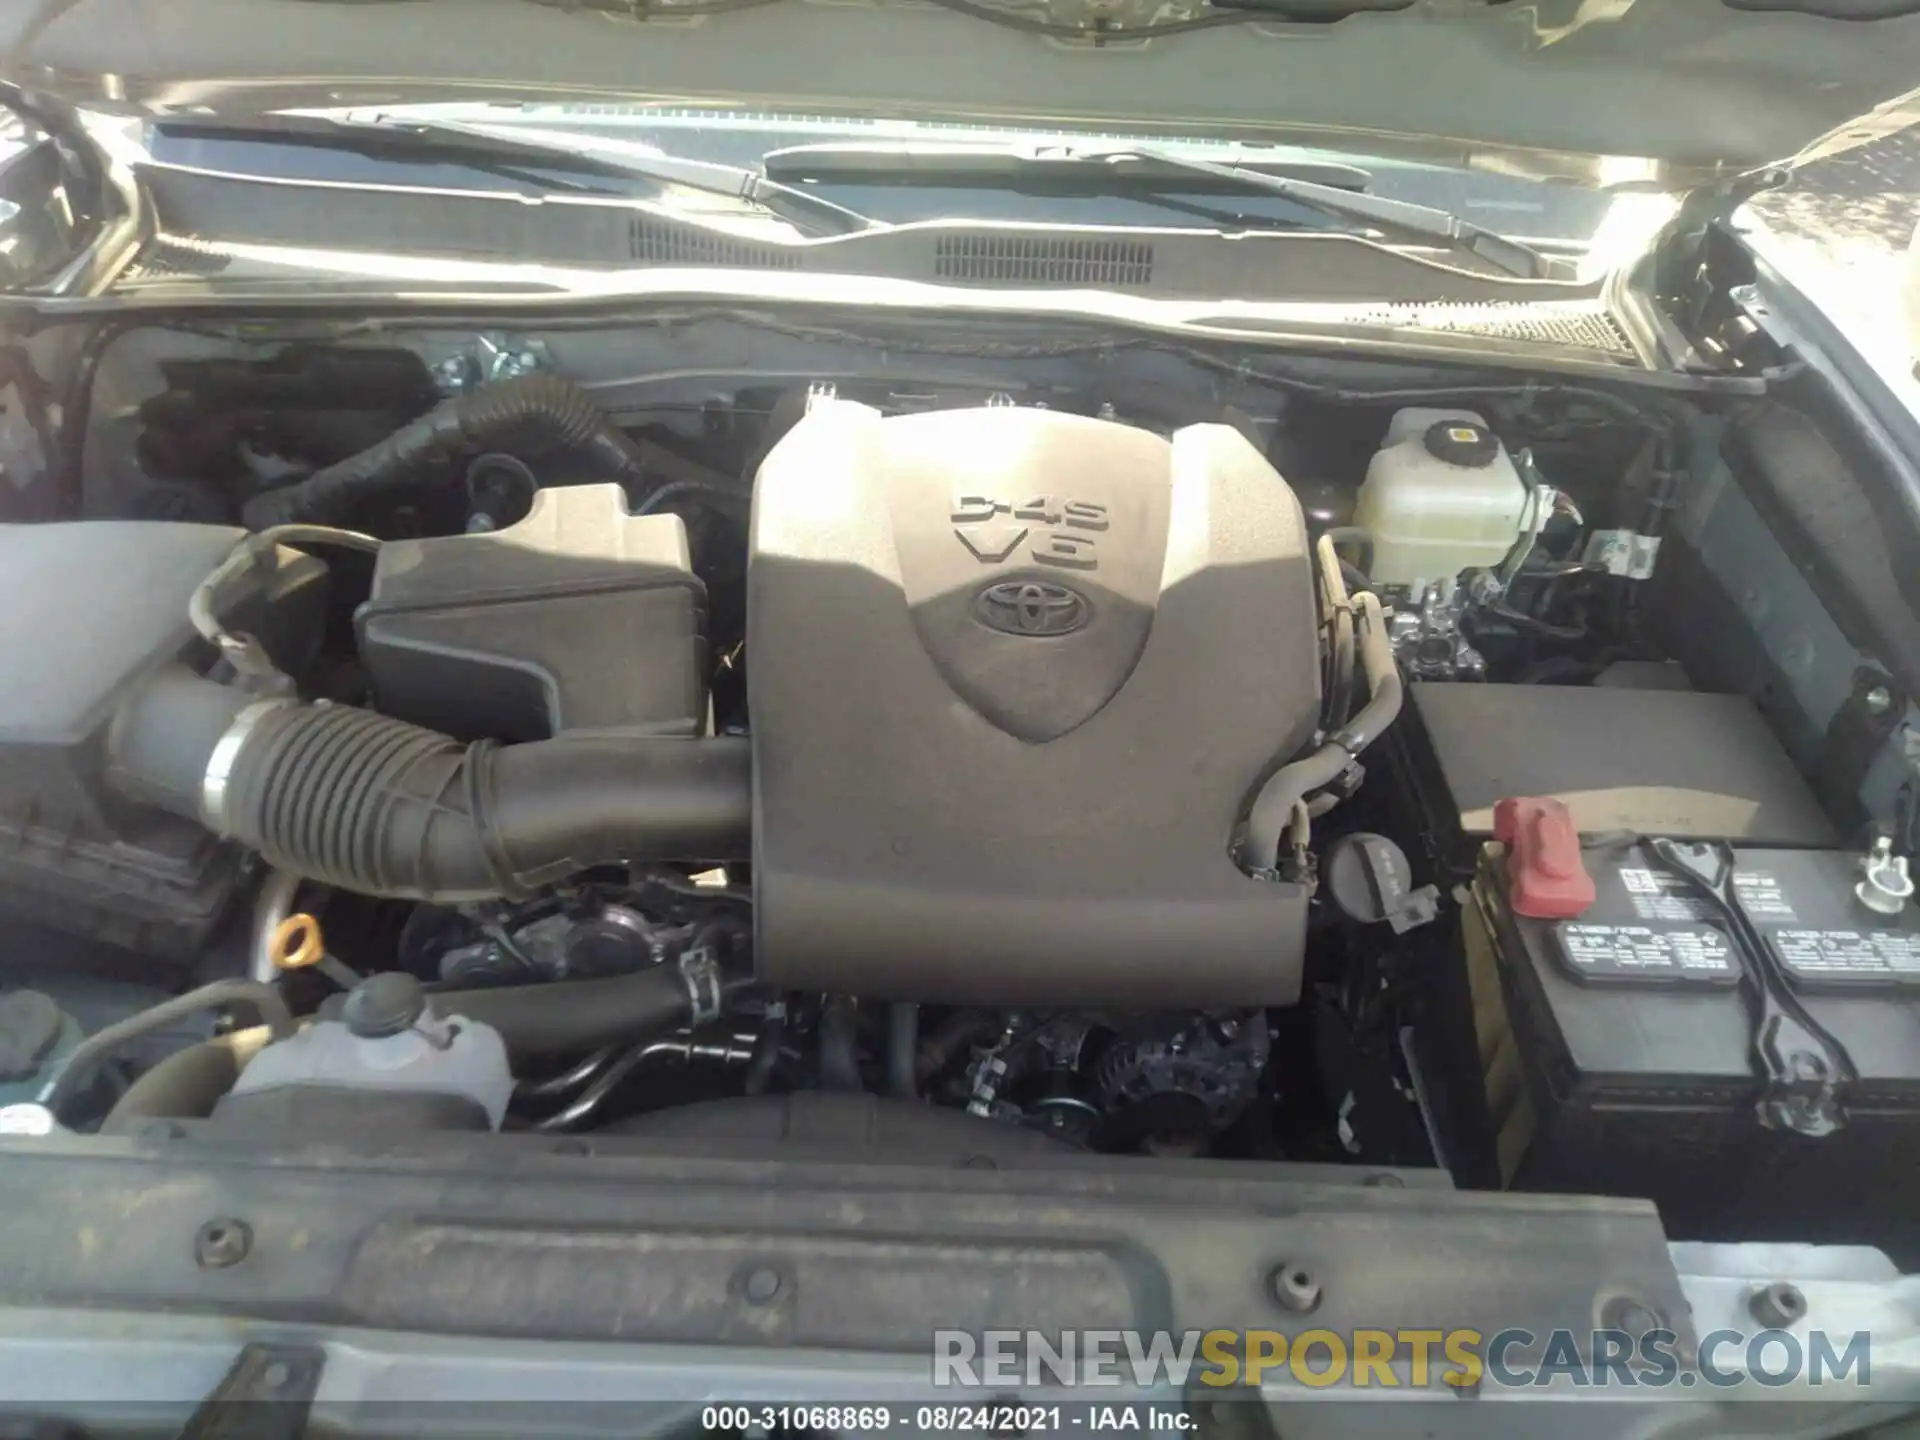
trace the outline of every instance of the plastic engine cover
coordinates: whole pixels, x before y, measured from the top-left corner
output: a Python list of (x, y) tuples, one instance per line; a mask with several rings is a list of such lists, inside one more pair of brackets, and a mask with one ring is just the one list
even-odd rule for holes
[(886, 417), (863, 405), (819, 404), (766, 457), (755, 489), (748, 624), (755, 757), (757, 965), (770, 982), (875, 997), (956, 1002), (1163, 1005), (1291, 1004), (1299, 994), (1307, 900), (1298, 886), (1250, 879), (1229, 858), (1230, 836), (1256, 784), (1311, 737), (1319, 707), (1315, 608), (1304, 519), (1294, 494), (1248, 442), (1226, 425), (1192, 425), (1168, 439), (1118, 424), (1040, 410), (996, 408)]

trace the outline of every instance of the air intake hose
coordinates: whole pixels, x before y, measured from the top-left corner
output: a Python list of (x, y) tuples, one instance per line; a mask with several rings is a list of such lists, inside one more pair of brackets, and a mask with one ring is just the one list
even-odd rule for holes
[[(213, 830), (257, 850), (273, 865), (312, 880), (369, 895), (447, 903), (502, 896), (516, 898), (595, 865), (631, 860), (733, 860), (749, 854), (751, 797), (750, 748), (746, 739), (669, 739), (601, 731), (503, 747), (485, 741), (466, 746), (440, 733), (353, 707), (257, 700), (202, 680), (197, 684), (227, 697), (233, 716), (224, 730), (212, 735), (195, 706), (182, 710), (178, 675), (156, 688), (157, 703), (134, 703), (115, 726), (112, 775), (126, 792), (198, 817)], [(181, 776), (199, 775), (197, 793), (186, 795)]]
[(499, 381), (447, 400), (370, 448), (319, 470), (294, 485), (259, 496), (246, 506), (246, 520), (253, 530), (292, 522), (329, 522), (346, 516), (360, 501), (375, 497), (392, 497), (433, 478), (437, 467), (456, 455), (490, 449), (528, 460), (567, 450), (583, 457), (608, 480), (624, 481), (641, 475), (641, 455), (582, 388), (561, 376), (534, 374)]

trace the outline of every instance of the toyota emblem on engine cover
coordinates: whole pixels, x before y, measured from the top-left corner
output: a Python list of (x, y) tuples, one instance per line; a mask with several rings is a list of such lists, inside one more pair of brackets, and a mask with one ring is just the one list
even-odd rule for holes
[(977, 618), (990, 628), (1012, 635), (1041, 637), (1066, 635), (1082, 627), (1090, 613), (1089, 603), (1078, 592), (1058, 584), (1035, 581), (1007, 581), (989, 586), (978, 595), (974, 607)]

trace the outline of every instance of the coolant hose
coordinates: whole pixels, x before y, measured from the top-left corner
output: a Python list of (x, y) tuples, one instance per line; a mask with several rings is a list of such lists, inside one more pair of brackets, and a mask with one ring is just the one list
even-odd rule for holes
[[(592, 866), (629, 860), (739, 860), (750, 853), (750, 743), (743, 738), (672, 739), (602, 731), (502, 747), (484, 741), (466, 746), (445, 735), (354, 707), (266, 700), (201, 681), (202, 688), (223, 694), (232, 719), (216, 736), (196, 702), (180, 708), (177, 678), (166, 681), (169, 704), (131, 703), (117, 724), (110, 772), (122, 788), (199, 818), (217, 833), (256, 849), (277, 869), (364, 895), (448, 904), (497, 897), (522, 898)], [(191, 715), (194, 724), (167, 729), (176, 712)], [(199, 774), (198, 796), (187, 795), (184, 776)]]
[(923, 1085), (939, 1076), (974, 1045), (988, 1043), (1000, 1033), (1002, 1022), (996, 1014), (988, 1010), (969, 1009), (953, 1012), (921, 1043), (915, 1066), (916, 1085)]
[(257, 1026), (221, 1035), (183, 1048), (157, 1062), (129, 1086), (110, 1111), (100, 1127), (103, 1134), (124, 1133), (136, 1128), (141, 1121), (156, 1118), (205, 1118), (232, 1087), (245, 1065), (267, 1044), (272, 1034), (269, 1026)]
[(363, 499), (398, 496), (428, 479), (449, 459), (466, 452), (499, 451), (521, 459), (535, 459), (557, 452), (574, 452), (609, 480), (621, 481), (641, 475), (640, 454), (581, 387), (558, 375), (534, 374), (501, 380), (447, 400), (369, 448), (319, 470), (294, 485), (257, 496), (245, 509), (250, 529), (300, 521), (330, 521), (344, 516)]
[(1336, 729), (1345, 724), (1351, 706), (1355, 649), (1355, 627), (1352, 605), (1340, 559), (1331, 535), (1322, 535), (1316, 543), (1316, 556), (1323, 617), (1329, 628), (1329, 668), (1325, 714), (1327, 727)]
[(1278, 868), (1280, 853), (1295, 814), (1295, 806), (1309, 794), (1336, 781), (1354, 759), (1388, 727), (1401, 711), (1403, 690), (1379, 599), (1368, 591), (1354, 597), (1361, 667), (1368, 681), (1369, 700), (1355, 716), (1310, 755), (1281, 767), (1267, 780), (1252, 802), (1241, 846), (1241, 863), (1253, 873), (1271, 873)]
[(752, 982), (746, 962), (721, 959), (710, 983), (695, 982), (680, 964), (665, 963), (640, 972), (602, 979), (431, 992), (435, 1013), (461, 1016), (497, 1029), (516, 1064), (525, 1058), (575, 1053), (710, 1021), (725, 1008), (727, 999)]
[(887, 1011), (886, 1075), (887, 1093), (895, 1097), (910, 1100), (917, 1098), (916, 1066), (919, 1031), (919, 1006), (913, 1002), (897, 1001), (890, 1004)]
[(819, 1088), (828, 1091), (858, 1092), (864, 1090), (857, 1059), (858, 1002), (854, 996), (832, 995), (822, 1007), (816, 1028)]
[(41, 1101), (57, 1118), (63, 1108), (94, 1074), (98, 1063), (119, 1048), (205, 1011), (235, 1005), (251, 1006), (272, 1038), (284, 1038), (294, 1033), (294, 1021), (287, 1004), (274, 987), (247, 980), (219, 980), (150, 1007), (88, 1036), (72, 1051)]

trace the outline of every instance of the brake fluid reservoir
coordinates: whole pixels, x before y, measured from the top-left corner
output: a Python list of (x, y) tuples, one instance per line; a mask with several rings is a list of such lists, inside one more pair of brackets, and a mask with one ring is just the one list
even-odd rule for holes
[(1508, 555), (1522, 531), (1528, 504), (1527, 490), (1510, 456), (1482, 418), (1467, 411), (1410, 408), (1396, 412), (1359, 492), (1353, 521), (1370, 532), (1375, 546), (1371, 578), (1379, 586), (1404, 586), (1417, 596), (1432, 582), (1451, 579), (1467, 568), (1495, 566)]

